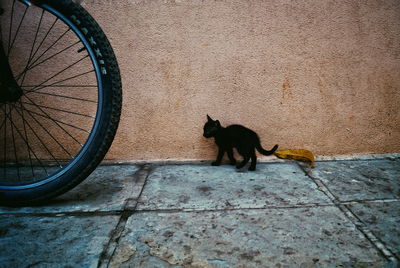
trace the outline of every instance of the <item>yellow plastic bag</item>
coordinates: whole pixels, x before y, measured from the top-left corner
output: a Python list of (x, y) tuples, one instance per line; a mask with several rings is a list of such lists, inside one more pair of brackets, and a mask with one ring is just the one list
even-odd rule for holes
[(301, 161), (311, 162), (311, 168), (314, 168), (315, 166), (314, 155), (311, 151), (304, 149), (289, 149), (291, 150), (287, 150), (277, 151), (273, 154), (279, 158), (285, 159), (289, 159)]

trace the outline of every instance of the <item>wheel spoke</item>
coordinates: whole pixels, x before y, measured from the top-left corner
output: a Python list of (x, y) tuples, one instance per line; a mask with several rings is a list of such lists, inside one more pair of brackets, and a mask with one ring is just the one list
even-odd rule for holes
[[(0, 130), (6, 122), (6, 116), (5, 119), (3, 121), (1, 127), (0, 125)], [(0, 106), (0, 109), (1, 107), (3, 111), (5, 111), (4, 108), (8, 106), (5, 104), (4, 106)], [(12, 112), (14, 108), (14, 106), (10, 106), (12, 107), (8, 107), (10, 108), (9, 112)]]
[[(31, 58), (33, 59), (36, 55), (42, 46), (44, 42), (47, 38), (52, 30), (56, 24), (58, 20), (58, 18), (56, 18), (49, 29), (48, 30), (38, 46), (33, 54)], [(66, 32), (56, 39), (56, 41), (55, 41), (34, 61), (32, 62), (34, 63), (39, 59), (49, 50), (70, 30), (71, 29), (68, 29)]]
[(47, 61), (55, 57), (63, 52), (80, 43), (80, 41), (78, 41), (61, 50), (48, 57), (44, 59), (38, 63), (32, 63), (32, 65), (26, 67), (26, 71), (24, 72), (31, 70)]
[[(35, 104), (39, 107), (47, 109), (61, 112), (71, 114), (77, 115), (90, 118), (94, 118), (96, 117), (80, 113), (70, 111), (56, 108), (46, 106), (37, 104)], [(35, 106), (34, 104), (26, 102), (22, 102), (22, 104)]]
[[(0, 126), (0, 131), (2, 129), (5, 124), (6, 120), (6, 118), (4, 118)], [(0, 106), (0, 107), (4, 112), (4, 107), (2, 106)]]
[[(29, 148), (29, 142), (26, 127), (26, 122), (24, 114), (24, 113), (23, 109), (21, 112), (21, 116), (23, 124), (23, 128), (26, 142), (28, 155), (29, 157), (29, 161), (31, 169), (32, 175), (32, 177), (35, 177), (35, 173), (33, 167), (31, 154)], [(19, 100), (20, 106), (22, 106), (21, 99)]]
[[(15, 42), (19, 32), (22, 24), (25, 18), (28, 8), (27, 6), (24, 11), (24, 13), (17, 28), (16, 32), (13, 39), (10, 45), (10, 41), (9, 43), (8, 54), (7, 53), (8, 58), (10, 54)], [(14, 2), (15, 4), (15, 1)], [(10, 31), (11, 33), (11, 30)]]
[(44, 14), (44, 10), (42, 10), (42, 11), (38, 25), (37, 29), (36, 30), (35, 36), (31, 47), (30, 52), (27, 63), (24, 69), (28, 69), (27, 68), (31, 62), (31, 61), (33, 58), (33, 51), (36, 44), (36, 42), (40, 28), (41, 28), (41, 26)]
[(3, 162), (4, 166), (4, 176), (5, 180), (7, 178), (6, 174), (6, 170), (7, 154), (7, 120), (6, 120), (8, 116), (7, 108), (8, 108), (6, 104), (4, 108), (2, 106), (2, 109), (5, 115), (4, 133), (4, 137), (3, 141), (4, 141), (3, 145), (4, 150), (3, 154), (4, 158)]
[[(43, 9), (42, 11), (39, 22), (38, 26), (36, 30), (35, 36), (31, 47), (29, 56), (26, 64), (24, 68), (24, 70), (26, 70), (32, 59), (32, 56), (33, 50), (35, 46), (39, 30), (43, 19), (44, 11)], [(26, 76), (26, 72), (23, 72), (22, 82), (21, 80), (20, 84), (21, 86), (24, 82)], [(16, 80), (18, 80), (17, 78)]]
[[(14, 151), (14, 155), (17, 169), (18, 182), (19, 181), (21, 180), (20, 174), (19, 163), (17, 153), (15, 137), (14, 133), (14, 129), (13, 125), (14, 125), (16, 129), (16, 125), (14, 124), (11, 125), (12, 141)], [(10, 121), (13, 122), (12, 115), (11, 111), (9, 114)]]
[[(47, 85), (44, 84), (45, 82), (35, 86), (33, 89), (27, 90), (26, 89), (25, 93), (30, 93), (38, 91), (44, 88), (50, 87), (57, 86), (57, 84), (77, 78), (93, 72), (95, 71), (93, 70), (91, 70), (89, 71), (63, 79)], [(61, 86), (63, 85), (58, 85)]]
[[(38, 161), (38, 162), (40, 165), (44, 170), (48, 177), (48, 175), (49, 175), (46, 168), (45, 167), (42, 162), (37, 156), (33, 150), (29, 145), (27, 141), (25, 140), (23, 136), (16, 127), (17, 132), (27, 145), (31, 151), (32, 153)], [(4, 170), (5, 178), (6, 180), (6, 165), (4, 165)], [(15, 125), (11, 119), (7, 116), (10, 120), (10, 125)]]
[[(41, 85), (41, 87), (46, 88), (46, 87), (59, 88), (97, 88), (97, 85), (68, 85), (70, 84), (64, 85), (46, 84), (45, 85)], [(39, 87), (39, 85), (22, 85), (21, 88), (32, 88)], [(30, 93), (30, 90), (26, 90), (26, 92)], [(92, 72), (94, 71), (89, 71)], [(85, 74), (87, 74), (86, 72)]]
[[(74, 66), (85, 59), (89, 57), (89, 55), (87, 55), (85, 56), (71, 64), (66, 67), (60, 71), (53, 75), (52, 76), (41, 83), (40, 83), (38, 87), (39, 87), (49, 81), (55, 77), (56, 77), (67, 70)], [(33, 91), (37, 90), (35, 89), (35, 88), (31, 90)], [(70, 77), (69, 79), (71, 79)]]
[(8, 59), (11, 44), (11, 40), (13, 24), (13, 19), (14, 15), (15, 7), (16, 0), (14, 0), (12, 5), (11, 12), (9, 27), (8, 41), (7, 50), (7, 57)]
[[(85, 102), (96, 103), (97, 105), (97, 101), (96, 101), (85, 99), (73, 97), (63, 95), (48, 93), (44, 92), (30, 91), (26, 93), (31, 93), (47, 95), (57, 97), (63, 98), (76, 100)], [(27, 94), (25, 94), (25, 97), (27, 97)]]
[[(46, 150), (59, 166), (62, 167), (58, 160), (57, 159), (51, 152), (48, 148), (43, 141), (35, 131), (33, 127), (26, 121), (26, 123), (32, 132), (40, 142)], [(30, 115), (41, 128), (54, 140), (55, 140), (58, 145), (60, 145), (63, 150), (72, 158), (72, 157), (68, 151), (55, 139), (53, 135), (51, 135), (45, 127), (34, 117), (30, 114)], [(16, 107), (22, 110), (21, 111), (21, 112), (26, 111), (29, 113), (28, 111), (23, 108), (23, 105), (21, 109), (21, 107)], [(22, 114), (16, 108), (16, 110), (20, 115)]]
[(57, 120), (52, 119), (44, 110), (36, 105), (29, 97), (25, 96), (31, 103), (35, 104), (35, 106), (44, 114), (40, 114), (29, 110), (24, 107), (25, 110), (36, 114), (40, 116), (44, 117), (51, 120), (60, 128), (69, 136), (75, 141), (82, 146), (84, 146), (64, 128), (59, 124), (62, 124), (67, 125), (77, 129), (79, 129), (87, 133), (89, 133), (88, 131), (71, 125)]
[[(68, 126), (86, 133), (89, 134), (90, 134), (90, 132), (84, 129), (73, 125), (59, 120), (55, 119), (51, 117), (47, 114), (41, 114), (37, 112), (30, 110), (25, 107), (23, 109), (29, 113), (31, 114), (31, 113), (41, 117), (44, 118), (48, 119), (52, 121), (57, 124), (58, 123), (63, 125)], [(41, 109), (42, 112), (43, 110), (38, 105), (34, 104), (36, 107)], [(81, 146), (82, 144), (76, 140)]]

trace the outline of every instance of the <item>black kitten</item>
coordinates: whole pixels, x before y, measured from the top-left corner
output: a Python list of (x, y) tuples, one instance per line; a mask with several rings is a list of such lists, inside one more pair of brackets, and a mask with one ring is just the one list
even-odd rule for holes
[(256, 170), (256, 161), (257, 159), (255, 149), (263, 155), (270, 155), (274, 153), (278, 147), (276, 144), (269, 152), (262, 148), (258, 135), (253, 131), (241, 125), (231, 125), (225, 128), (221, 126), (218, 120), (214, 121), (207, 115), (208, 121), (205, 123), (203, 136), (207, 138), (214, 137), (219, 150), (216, 161), (212, 162), (212, 166), (219, 166), (225, 152), (226, 152), (232, 165), (236, 165), (236, 160), (233, 155), (233, 148), (236, 148), (239, 154), (243, 156), (243, 161), (235, 166), (239, 169), (244, 167), (251, 158), (251, 164), (249, 168), (250, 172)]

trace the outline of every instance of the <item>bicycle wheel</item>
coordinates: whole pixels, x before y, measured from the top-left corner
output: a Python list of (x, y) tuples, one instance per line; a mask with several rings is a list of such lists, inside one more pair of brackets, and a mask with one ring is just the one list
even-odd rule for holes
[(3, 100), (0, 104), (0, 202), (11, 205), (29, 204), (51, 198), (68, 191), (87, 177), (102, 160), (109, 148), (115, 135), (119, 121), (122, 95), (120, 73), (114, 53), (104, 33), (92, 17), (79, 5), (69, 0), (56, 0), (34, 1), (35, 5), (30, 5), (30, 1), (14, 0), (2, 7), (0, 34), (5, 56), (8, 60), (14, 78), (22, 92), (19, 98), (11, 100)]

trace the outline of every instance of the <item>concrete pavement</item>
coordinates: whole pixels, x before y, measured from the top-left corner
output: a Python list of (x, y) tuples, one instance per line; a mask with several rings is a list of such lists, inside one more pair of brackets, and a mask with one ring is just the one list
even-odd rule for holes
[(316, 168), (312, 170), (304, 163), (285, 161), (258, 164), (256, 173), (245, 170), (236, 171), (232, 166), (211, 167), (208, 163), (175, 164), (105, 165), (100, 167), (78, 187), (44, 206), (17, 208), (0, 207), (0, 267), (230, 267), (398, 267), (400, 256), (400, 158), (394, 156), (380, 159), (316, 162)]

